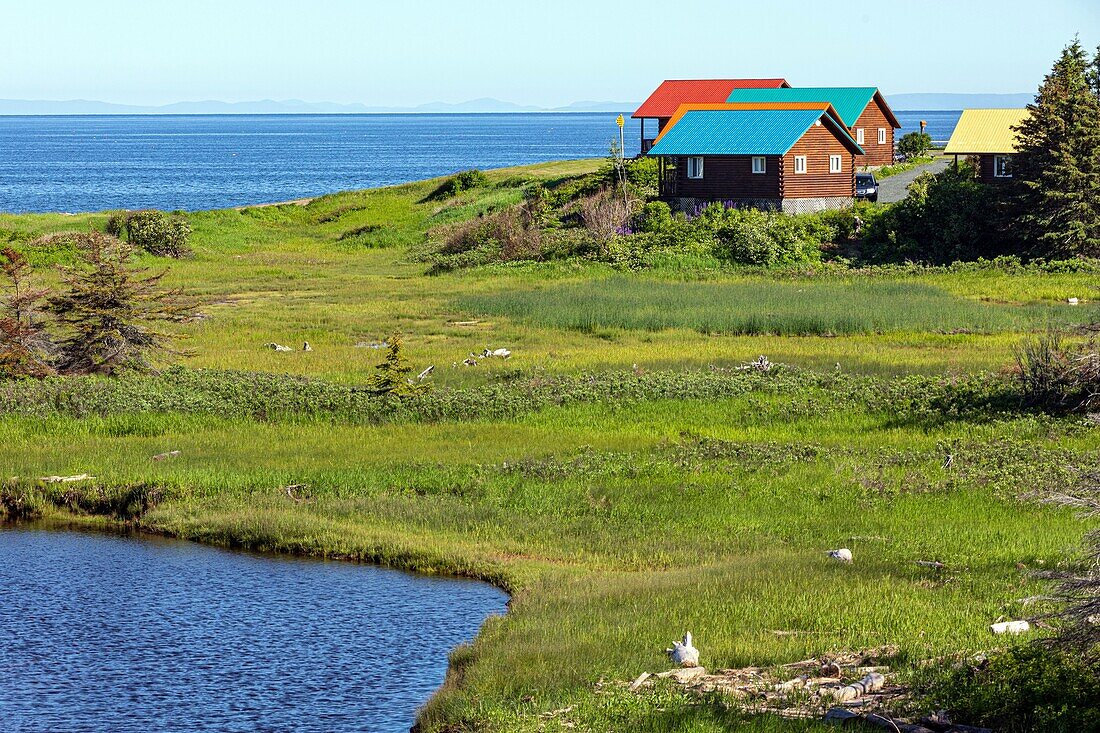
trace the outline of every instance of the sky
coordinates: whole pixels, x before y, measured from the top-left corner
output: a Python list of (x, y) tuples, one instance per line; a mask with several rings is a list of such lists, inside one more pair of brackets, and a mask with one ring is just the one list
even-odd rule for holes
[(877, 86), (887, 94), (923, 92), (1004, 93), (1033, 92), (1062, 48), (1077, 34), (1090, 51), (1100, 44), (1100, 0), (923, 0), (851, 3), (780, 0), (629, 0), (620, 3), (597, 0), (293, 0), (0, 0), (0, 23), (6, 28), (0, 50), (0, 99), (81, 99), (147, 105), (196, 100), (238, 101), (280, 99), (400, 106), (491, 97), (521, 104), (557, 106), (580, 100), (639, 102), (664, 78), (784, 77), (795, 86), (840, 85)]

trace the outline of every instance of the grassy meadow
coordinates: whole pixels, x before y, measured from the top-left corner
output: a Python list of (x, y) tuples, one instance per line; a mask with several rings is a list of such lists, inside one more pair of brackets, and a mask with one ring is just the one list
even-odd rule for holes
[[(180, 325), (185, 369), (272, 373), (281, 390), (307, 393), (308, 409), (280, 410), (279, 399), (233, 411), (216, 405), (267, 399), (216, 372), (179, 399), (160, 399), (187, 381), (171, 375), (105, 386), (0, 385), (0, 476), (11, 489), (34, 487), (38, 475), (91, 473), (82, 497), (42, 494), (50, 520), (100, 525), (109, 522), (89, 508), (97, 496), (155, 486), (157, 502), (133, 522), (146, 530), (227, 546), (328, 556), (486, 579), (513, 593), (509, 615), (489, 620), (473, 644), (455, 651), (449, 681), (420, 716), (424, 731), (803, 731), (828, 727), (749, 712), (720, 695), (699, 700), (668, 685), (633, 693), (623, 683), (669, 666), (662, 649), (690, 629), (708, 668), (779, 665), (823, 653), (896, 644), (895, 668), (912, 671), (923, 660), (1006, 645), (987, 631), (990, 622), (1032, 613), (1023, 601), (1045, 589), (1030, 571), (1074, 566), (1086, 525), (1069, 513), (1030, 501), (1028, 492), (1067, 485), (1100, 455), (1100, 436), (1081, 420), (1033, 413), (1000, 398), (991, 375), (1011, 365), (1014, 346), (1028, 333), (1095, 322), (1096, 275), (973, 268), (761, 273), (707, 264), (625, 272), (590, 262), (527, 263), (428, 276), (417, 254), (429, 229), (514, 205), (528, 179), (549, 181), (594, 170), (602, 161), (576, 161), (489, 172), (492, 184), (442, 202), (429, 199), (439, 181), (327, 196), (305, 203), (192, 213), (194, 258), (169, 262), (168, 283), (201, 300), (202, 319)], [(382, 353), (372, 345), (400, 331), (416, 371), (434, 364), (433, 384), (445, 408), (360, 413), (350, 387), (369, 379)], [(26, 250), (44, 278), (73, 255), (64, 248), (30, 244), (46, 233), (103, 226), (107, 215), (0, 215), (0, 238)], [(467, 355), (500, 346), (513, 356), (464, 366)], [(766, 373), (736, 368), (762, 354), (783, 366)], [(851, 566), (831, 562), (825, 551), (845, 546), (856, 556)], [(297, 347), (292, 353), (264, 349), (268, 341)], [(151, 456), (176, 449), (179, 457), (153, 462)], [(919, 566), (917, 560), (943, 562), (942, 571)]]

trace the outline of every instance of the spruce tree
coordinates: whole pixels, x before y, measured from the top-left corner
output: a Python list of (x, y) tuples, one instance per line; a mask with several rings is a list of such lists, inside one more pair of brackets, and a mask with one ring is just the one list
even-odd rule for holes
[(48, 307), (64, 335), (58, 344), (57, 368), (61, 374), (111, 374), (128, 369), (143, 371), (153, 368), (151, 357), (158, 352), (171, 351), (169, 345), (172, 335), (157, 328), (159, 322), (183, 320), (190, 312), (190, 308), (181, 298), (179, 292), (162, 288), (161, 281), (167, 271), (152, 273), (131, 264), (134, 246), (101, 233), (79, 234), (78, 243), (83, 261), (83, 267), (62, 270), (63, 290), (48, 298)]
[(382, 395), (393, 395), (403, 397), (421, 393), (430, 389), (428, 384), (413, 377), (413, 369), (403, 351), (403, 342), (400, 334), (395, 333), (389, 339), (383, 362), (375, 367), (377, 372), (368, 390), (371, 394)]
[(1062, 54), (1040, 87), (1033, 103), (1028, 105), (1030, 115), (1015, 129), (1018, 135), (1018, 152), (1014, 161), (1015, 194), (1012, 202), (1014, 223), (1034, 255), (1044, 257), (1100, 257), (1100, 103), (1094, 78), (1096, 64), (1075, 40)]

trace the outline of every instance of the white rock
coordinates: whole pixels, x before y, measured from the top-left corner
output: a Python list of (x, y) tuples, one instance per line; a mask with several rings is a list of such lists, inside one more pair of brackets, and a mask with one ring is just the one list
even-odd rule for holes
[(847, 548), (842, 548), (828, 551), (828, 556), (840, 562), (847, 563), (853, 563), (853, 556), (851, 550)]
[(1071, 305), (1076, 305), (1079, 303), (1079, 299), (1076, 297), (1071, 297), (1067, 299), (1067, 303)]
[(1022, 620), (1010, 621), (995, 623), (990, 626), (992, 633), (997, 634), (1009, 634), (1013, 635), (1025, 633), (1031, 629), (1029, 622)]
[(682, 667), (694, 667), (699, 666), (699, 653), (692, 643), (692, 636), (690, 632), (686, 632), (682, 641), (674, 641), (672, 647), (666, 650), (673, 662)]

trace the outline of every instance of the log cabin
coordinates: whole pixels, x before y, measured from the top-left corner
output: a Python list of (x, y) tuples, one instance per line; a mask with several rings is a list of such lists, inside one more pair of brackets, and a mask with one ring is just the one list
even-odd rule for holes
[(699, 80), (664, 80), (630, 117), (641, 120), (641, 153), (645, 154), (681, 104), (725, 103), (733, 90), (743, 88), (776, 88), (790, 86), (783, 78), (766, 79), (721, 79)]
[(1012, 160), (1017, 148), (1016, 133), (1013, 128), (1019, 126), (1029, 115), (1028, 109), (966, 109), (962, 114), (945, 149), (945, 154), (954, 155), (957, 166), (959, 156), (976, 156), (978, 177), (983, 183), (1001, 184), (1012, 180)]
[(786, 102), (828, 102), (836, 109), (855, 141), (865, 152), (856, 159), (856, 166), (867, 168), (888, 165), (893, 162), (894, 144), (894, 131), (902, 126), (876, 87), (798, 87), (794, 88), (755, 89), (734, 89), (727, 98), (726, 102), (761, 103)]
[(856, 157), (865, 153), (839, 119), (839, 114), (829, 103), (801, 103), (680, 105), (646, 155), (660, 158), (659, 196), (682, 212), (708, 202), (721, 201), (734, 206), (748, 206), (799, 213), (850, 206), (854, 200)]

